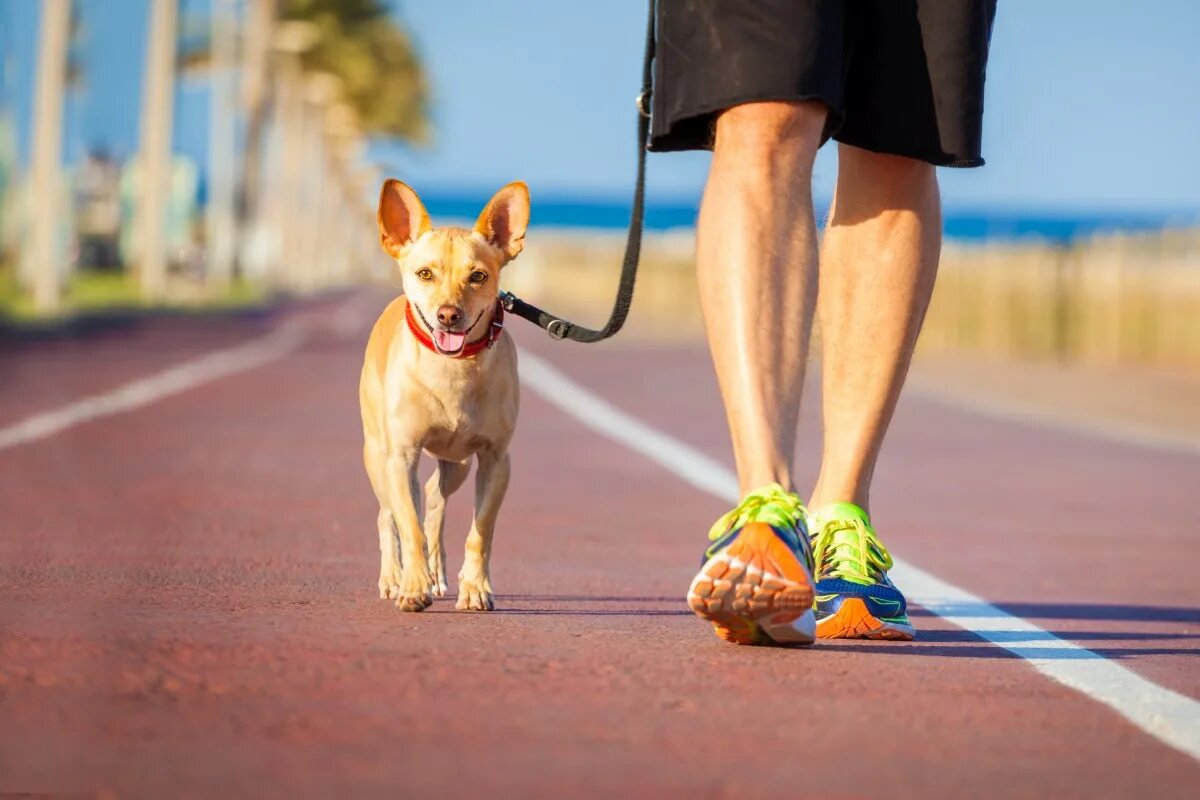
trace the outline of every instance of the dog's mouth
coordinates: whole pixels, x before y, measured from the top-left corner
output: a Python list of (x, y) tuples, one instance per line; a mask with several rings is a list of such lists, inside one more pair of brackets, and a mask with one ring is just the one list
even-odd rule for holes
[(459, 332), (432, 328), (431, 333), (435, 346), (439, 352), (444, 355), (455, 355), (462, 351), (466, 344), (467, 336), (467, 331)]
[(484, 316), (486, 309), (482, 311), (470, 325), (460, 330), (447, 329), (440, 324), (431, 324), (419, 307), (413, 305), (425, 326), (429, 331), (435, 348), (439, 354), (447, 356), (455, 356), (462, 352), (466, 345), (470, 333)]

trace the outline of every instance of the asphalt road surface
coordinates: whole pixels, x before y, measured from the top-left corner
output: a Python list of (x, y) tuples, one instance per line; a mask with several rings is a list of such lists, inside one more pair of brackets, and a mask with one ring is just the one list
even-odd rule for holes
[[(1200, 540), (1196, 533), (1200, 458), (1034, 427), (915, 397), (903, 401), (877, 476), (874, 503), (879, 533), (906, 565), (896, 580), (927, 605), (913, 609), (920, 638), (914, 643), (838, 642), (797, 651), (722, 644), (687, 611), (682, 599), (713, 519), (725, 510), (728, 446), (711, 370), (701, 347), (554, 343), (515, 320), (526, 367), (512, 483), (498, 526), (493, 564), (498, 609), (488, 614), (456, 613), (449, 597), (422, 614), (405, 614), (377, 596), (376, 508), (362, 468), (356, 386), (366, 331), (388, 297), (368, 292), (263, 315), (212, 321), (168, 317), (75, 339), (10, 344), (0, 351), (0, 792), (81, 793), (120, 797), (976, 797), (1200, 796)], [(469, 522), (470, 483), (451, 500), (446, 537), (454, 576)], [(804, 478), (815, 473), (818, 405), (809, 397), (800, 446)]]

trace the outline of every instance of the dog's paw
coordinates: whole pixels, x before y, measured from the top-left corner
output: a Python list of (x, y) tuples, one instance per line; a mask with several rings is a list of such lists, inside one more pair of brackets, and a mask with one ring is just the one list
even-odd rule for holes
[(430, 562), (430, 572), (431, 588), (432, 594), (436, 597), (442, 597), (446, 595), (448, 588), (444, 565), (435, 555)]
[(391, 599), (393, 600), (401, 598), (401, 573), (399, 569), (381, 572), (378, 583), (379, 597), (382, 599)]
[(445, 566), (443, 558), (436, 550), (429, 555), (429, 569), (431, 574), (432, 592), (435, 597), (442, 597), (446, 595), (448, 588)]
[(397, 589), (396, 602), (397, 607), (404, 611), (422, 611), (433, 603), (433, 589), (431, 577), (425, 570), (411, 569), (406, 568)]
[(419, 612), (425, 610), (428, 606), (432, 604), (432, 596), (428, 595), (409, 595), (400, 597), (396, 602), (396, 606), (401, 610), (407, 612)]
[(460, 581), (459, 591), (456, 609), (462, 611), (489, 611), (494, 609), (493, 595), (489, 586), (473, 581)]

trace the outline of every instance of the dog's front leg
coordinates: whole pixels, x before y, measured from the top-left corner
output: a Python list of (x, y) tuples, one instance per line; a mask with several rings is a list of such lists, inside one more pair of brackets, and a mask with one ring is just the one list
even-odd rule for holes
[(402, 569), (398, 607), (406, 611), (420, 611), (432, 604), (432, 584), (426, 553), (426, 543), (419, 516), (420, 486), (417, 477), (417, 465), (421, 450), (413, 448), (394, 448), (387, 460), (386, 473), (392, 516), (399, 531)]
[(437, 468), (425, 486), (426, 504), (425, 508), (424, 525), (430, 569), (434, 580), (433, 593), (437, 596), (443, 596), (448, 588), (445, 569), (445, 551), (443, 535), (446, 499), (461, 486), (469, 472), (469, 462), (453, 462), (439, 459)]
[(380, 509), (377, 520), (381, 560), (378, 586), (381, 599), (398, 599), (402, 572), (398, 537), (389, 505)]
[(494, 607), (489, 572), (490, 555), (495, 523), (509, 483), (510, 467), (508, 454), (482, 450), (478, 455), (478, 466), (476, 478), (476, 502), (474, 522), (466, 543), (464, 563), (459, 575), (459, 594), (456, 606), (457, 610), (490, 610)]

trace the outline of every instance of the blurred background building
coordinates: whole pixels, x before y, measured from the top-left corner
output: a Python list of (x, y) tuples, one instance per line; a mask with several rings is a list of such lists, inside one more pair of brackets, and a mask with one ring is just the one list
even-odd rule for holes
[[(543, 301), (599, 316), (611, 290), (634, 164), (631, 98), (638, 84), (644, 4), (639, 0), (594, 4), (538, 0), (502, 6), (471, 0), (0, 0), (0, 313), (17, 322), (111, 306), (253, 303), (274, 292), (307, 293), (369, 279), (389, 279), (373, 230), (373, 198), (384, 171), (418, 188), (436, 218), (470, 219), (497, 186), (516, 177), (531, 182), (537, 234), (509, 281)], [(1200, 25), (1200, 6), (1181, 0), (1139, 5), (1103, 2), (1002, 3), (992, 45), (983, 170), (942, 172), (948, 246), (922, 349), (1012, 359), (1115, 365), (1133, 363), (1200, 372), (1200, 59), (1192, 40)], [(693, 336), (699, 329), (691, 275), (693, 221), (707, 163), (704, 153), (652, 157), (648, 249), (633, 322), (652, 335)], [(818, 160), (816, 195), (828, 199), (836, 172), (836, 148), (828, 147)]]

